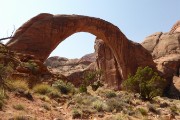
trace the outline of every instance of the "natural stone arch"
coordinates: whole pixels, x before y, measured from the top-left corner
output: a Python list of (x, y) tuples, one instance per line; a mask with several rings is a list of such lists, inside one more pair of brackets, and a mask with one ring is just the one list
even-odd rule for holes
[[(92, 17), (77, 15), (53, 15), (44, 13), (38, 15), (31, 19), (16, 31), (16, 32), (12, 39), (6, 44), (9, 48), (18, 52), (32, 54), (34, 55), (42, 61), (46, 60), (50, 53), (55, 49), (58, 44), (69, 36), (77, 32), (87, 32), (92, 34), (100, 38), (109, 46), (113, 53), (117, 61), (119, 68), (120, 73), (123, 79), (126, 79), (128, 74), (130, 73), (134, 73), (134, 72), (139, 65), (139, 61), (138, 60), (139, 58), (136, 59), (136, 54), (133, 54), (133, 53), (135, 49), (135, 45), (130, 42), (126, 37), (119, 29), (119, 28), (108, 22), (101, 19)], [(145, 54), (147, 54), (146, 51)], [(141, 50), (140, 53), (141, 55)]]

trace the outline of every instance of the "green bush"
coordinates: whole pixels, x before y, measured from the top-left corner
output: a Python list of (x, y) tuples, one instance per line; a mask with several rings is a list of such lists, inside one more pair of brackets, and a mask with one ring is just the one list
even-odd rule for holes
[(112, 98), (117, 96), (115, 92), (113, 91), (107, 91), (105, 94), (106, 97), (108, 98)]
[(22, 63), (22, 66), (31, 71), (32, 74), (37, 75), (39, 72), (39, 68), (38, 64), (34, 63), (36, 62), (32, 60), (30, 60), (27, 62)]
[(105, 86), (100, 82), (102, 81), (97, 81), (92, 84), (91, 85), (93, 91), (95, 91), (100, 87)]
[(165, 79), (161, 78), (158, 74), (158, 73), (153, 71), (153, 69), (149, 67), (144, 67), (146, 68), (139, 67), (137, 70), (136, 74), (134, 76), (130, 75), (129, 74), (128, 79), (123, 82), (123, 84), (122, 84), (124, 89), (134, 92), (139, 93), (142, 99), (146, 100), (150, 100), (154, 97), (157, 96), (161, 96), (165, 87), (166, 83)]
[(75, 88), (73, 84), (69, 82), (65, 82), (61, 80), (57, 80), (59, 81), (54, 82), (52, 86), (56, 88), (63, 94), (73, 93), (74, 95), (75, 89)]
[(95, 70), (93, 71), (88, 71), (84, 73), (83, 79), (82, 83), (79, 88), (80, 92), (87, 92), (87, 86), (91, 85), (89, 86), (91, 86), (93, 91), (96, 91), (98, 88), (103, 86), (103, 84), (99, 81), (101, 76), (102, 72), (101, 70)]
[(143, 108), (138, 108), (137, 110), (144, 116), (148, 115), (148, 111)]
[(87, 87), (85, 85), (81, 85), (79, 88), (79, 92), (82, 93), (87, 93)]

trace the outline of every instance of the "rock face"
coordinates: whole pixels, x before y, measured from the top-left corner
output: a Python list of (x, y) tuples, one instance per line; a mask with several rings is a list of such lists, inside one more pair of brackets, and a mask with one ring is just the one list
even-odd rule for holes
[[(43, 13), (38, 15), (31, 19), (23, 25), (18, 29), (13, 37), (7, 44), (10, 49), (22, 53), (31, 54), (35, 56), (41, 60), (41, 61), (45, 61), (49, 55), (56, 47), (59, 44), (66, 38), (75, 33), (80, 32), (88, 32), (93, 34), (104, 41), (104, 42), (111, 50), (117, 62), (117, 67), (120, 74), (120, 78), (126, 79), (129, 73), (133, 73), (136, 71), (137, 67), (142, 65), (141, 62), (143, 62), (143, 65), (150, 66), (154, 66), (151, 56), (141, 45), (130, 42), (126, 37), (119, 29), (119, 28), (108, 22), (101, 19), (92, 17), (76, 15), (55, 15)], [(140, 48), (136, 49), (136, 47), (137, 46)], [(135, 50), (135, 55), (134, 53)]]
[(96, 55), (96, 59), (97, 69), (103, 70), (101, 71), (103, 72), (102, 75), (101, 80), (109, 86), (107, 87), (113, 87), (115, 89), (121, 89), (119, 88), (120, 86), (120, 82), (121, 84), (122, 80), (119, 70), (116, 59), (115, 58), (111, 50), (103, 41), (103, 40), (97, 38), (95, 41), (95, 52), (97, 56)]

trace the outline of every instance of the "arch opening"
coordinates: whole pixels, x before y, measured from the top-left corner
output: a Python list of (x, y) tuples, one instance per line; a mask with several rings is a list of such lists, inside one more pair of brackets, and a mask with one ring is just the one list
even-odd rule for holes
[(95, 42), (96, 36), (92, 35), (94, 34), (83, 32), (77, 32), (79, 33), (75, 33), (68, 37), (64, 40), (53, 50), (49, 56), (49, 57), (56, 56), (64, 57), (69, 59), (73, 59), (77, 58), (79, 59), (85, 55), (88, 54), (93, 53), (95, 52), (94, 48), (94, 44)]

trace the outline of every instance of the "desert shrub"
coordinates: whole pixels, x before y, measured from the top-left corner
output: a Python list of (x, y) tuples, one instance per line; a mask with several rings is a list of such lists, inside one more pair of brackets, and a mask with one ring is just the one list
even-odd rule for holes
[(47, 110), (49, 110), (47, 111), (51, 110), (51, 106), (47, 104), (43, 103), (45, 104), (42, 104), (42, 107)]
[(89, 86), (91, 86), (93, 91), (95, 91), (100, 87), (105, 86), (99, 81), (97, 81), (93, 83)]
[(160, 112), (156, 107), (155, 105), (151, 104), (147, 104), (147, 108), (148, 108), (150, 112), (152, 112), (156, 114), (160, 114)]
[(7, 96), (6, 95), (3, 88), (0, 88), (0, 109), (1, 111), (4, 105), (4, 98), (5, 100)]
[(3, 108), (4, 102), (0, 100), (0, 110), (4, 109)]
[(120, 99), (112, 98), (107, 100), (107, 104), (108, 108), (107, 111), (111, 111), (116, 110), (118, 112), (124, 109), (123, 108), (123, 107), (127, 107), (127, 104), (122, 102), (121, 101)]
[(25, 107), (21, 104), (15, 104), (17, 105), (13, 105), (13, 108), (17, 110), (25, 110)]
[(110, 90), (111, 91), (107, 91), (105, 94), (106, 97), (108, 98), (112, 98), (117, 96), (117, 95), (114, 91)]
[(59, 98), (61, 96), (60, 92), (56, 89), (53, 88), (52, 90), (48, 95), (49, 97), (54, 98)]
[(12, 91), (15, 91), (18, 90), (16, 91), (21, 90), (25, 91), (29, 90), (29, 88), (28, 84), (26, 80), (7, 80), (7, 84), (8, 88)]
[[(83, 77), (82, 84), (81, 84), (79, 89), (81, 90), (79, 91), (86, 92), (87, 92), (87, 89), (84, 88), (90, 85), (91, 85), (92, 89), (95, 91), (101, 86), (103, 86), (103, 84), (99, 81), (101, 76), (102, 72), (101, 70), (95, 70), (93, 71), (89, 71), (85, 72)], [(98, 82), (95, 82), (96, 81)]]
[(16, 115), (12, 118), (10, 119), (15, 120), (37, 120), (37, 118), (27, 115), (25, 115), (22, 113), (17, 115)]
[(81, 105), (85, 105), (89, 106), (92, 105), (92, 104), (95, 100), (96, 102), (98, 98), (90, 95), (84, 94), (78, 94), (74, 96), (73, 99), (74, 102), (80, 104)]
[(46, 95), (40, 95), (37, 97), (43, 101), (47, 102), (51, 102), (50, 98)]
[(75, 88), (73, 84), (69, 82), (65, 82), (61, 80), (57, 80), (59, 81), (54, 82), (52, 86), (56, 88), (63, 94), (73, 93), (74, 95), (75, 91)]
[(33, 89), (34, 92), (42, 95), (47, 95), (53, 91), (53, 89), (50, 85), (44, 84), (38, 84), (34, 86)]
[(165, 87), (166, 83), (165, 79), (161, 78), (158, 74), (158, 73), (153, 71), (153, 69), (149, 67), (144, 67), (146, 68), (139, 67), (136, 72), (135, 75), (129, 75), (127, 81), (126, 79), (123, 83), (123, 88), (130, 91), (139, 93), (142, 99), (146, 100), (150, 100), (154, 97), (157, 96), (161, 96)]
[(79, 90), (80, 93), (87, 93), (87, 86), (83, 85), (80, 85)]
[(180, 109), (177, 109), (179, 108), (174, 105), (170, 107), (170, 109), (173, 114), (176, 114), (180, 113)]
[(4, 104), (4, 100), (6, 97), (4, 92), (3, 89), (0, 89), (0, 110), (2, 110)]
[(35, 75), (39, 73), (39, 66), (32, 60), (30, 60), (27, 62), (22, 63), (22, 66), (31, 71), (31, 73)]
[(117, 115), (113, 115), (111, 118), (105, 119), (108, 120), (129, 120), (129, 119), (126, 115), (122, 114), (115, 114)]
[(72, 112), (72, 118), (74, 119), (78, 119), (82, 117), (82, 111), (81, 111), (77, 109), (73, 109)]
[(103, 101), (97, 100), (98, 101), (94, 101), (92, 104), (93, 108), (95, 108), (98, 112), (105, 111), (107, 108), (106, 102), (105, 104)]
[(147, 110), (146, 110), (143, 108), (138, 108), (137, 110), (144, 116), (146, 116), (148, 114)]

